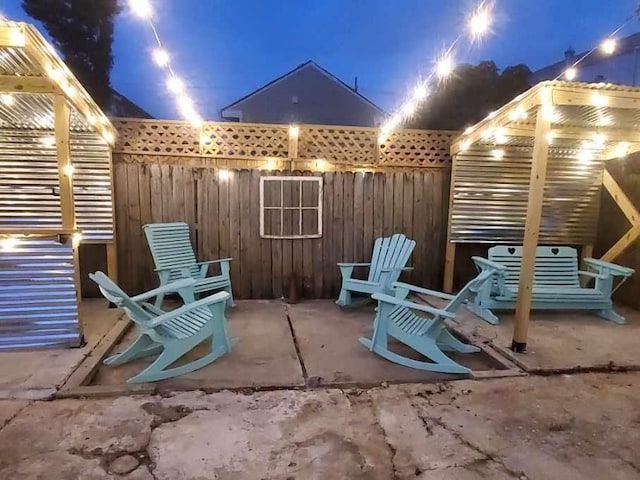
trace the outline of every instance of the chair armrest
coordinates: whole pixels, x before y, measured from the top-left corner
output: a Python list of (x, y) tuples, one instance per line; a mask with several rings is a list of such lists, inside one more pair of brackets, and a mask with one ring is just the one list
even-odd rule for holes
[(404, 271), (411, 271), (415, 268), (410, 266), (411, 267), (399, 267), (387, 268), (383, 268), (379, 271), (384, 272), (390, 272), (399, 270)]
[(429, 313), (433, 315), (440, 316), (452, 319), (455, 318), (455, 314), (426, 305), (416, 303), (404, 300), (382, 293), (376, 293), (372, 295), (373, 299), (378, 301), (404, 307), (411, 309)]
[(370, 263), (350, 263), (340, 262), (336, 264), (340, 267), (368, 267), (372, 264)]
[(196, 262), (196, 265), (200, 265), (198, 266), (204, 265), (208, 265), (217, 263), (228, 262), (229, 262), (233, 259), (231, 258), (226, 258), (222, 259), (214, 260), (200, 262)]
[(578, 272), (579, 275), (591, 277), (593, 278), (604, 279), (608, 276), (598, 273), (588, 271), (584, 271), (580, 270)]
[(405, 289), (413, 292), (420, 293), (425, 295), (432, 296), (446, 300), (451, 300), (456, 296), (449, 294), (424, 288), (401, 282), (395, 282), (391, 285), (395, 288)]
[(499, 272), (503, 272), (507, 270), (507, 267), (499, 263), (477, 256), (473, 256), (472, 259), (477, 266), (482, 269), (487, 267), (498, 271)]
[(615, 275), (627, 277), (631, 276), (635, 271), (634, 269), (622, 266), (601, 260), (592, 258), (585, 258), (584, 263), (595, 270), (599, 270), (601, 274), (609, 273)]
[(148, 323), (148, 326), (152, 328), (160, 325), (172, 319), (196, 309), (201, 308), (216, 303), (226, 302), (230, 295), (228, 292), (222, 291), (192, 303), (186, 304), (174, 310), (165, 313), (155, 318)]
[(156, 296), (162, 293), (176, 293), (180, 290), (192, 287), (196, 283), (194, 279), (189, 278), (185, 278), (164, 285), (157, 288), (144, 293), (138, 295), (131, 298), (131, 300), (137, 303), (144, 301), (148, 299)]

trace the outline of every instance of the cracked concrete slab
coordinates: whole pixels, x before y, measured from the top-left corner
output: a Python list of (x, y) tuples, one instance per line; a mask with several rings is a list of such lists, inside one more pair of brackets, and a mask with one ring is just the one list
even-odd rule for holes
[[(211, 394), (195, 391), (156, 396), (34, 402), (20, 408), (12, 407), (13, 416), (0, 431), (0, 478), (28, 480), (56, 478), (153, 480), (238, 479), (310, 479), (345, 478), (353, 479), (532, 480), (552, 478), (634, 480), (640, 477), (640, 372), (608, 374), (582, 374), (548, 377), (520, 377), (475, 381), (396, 385), (368, 390), (350, 389), (287, 390), (246, 394), (223, 391)], [(110, 472), (130, 470), (140, 463), (134, 470), (121, 476)]]
[[(163, 391), (196, 389), (215, 390), (227, 388), (301, 386), (305, 384), (286, 315), (284, 304), (278, 301), (254, 300), (237, 301), (237, 306), (229, 311), (228, 329), (232, 342), (232, 351), (214, 362), (198, 370), (181, 376), (158, 382), (158, 388)], [(93, 381), (97, 385), (121, 385), (145, 368), (153, 361), (153, 357), (136, 360), (117, 367), (102, 365)], [(131, 329), (113, 350), (111, 354), (124, 350), (137, 336), (136, 329)], [(207, 345), (201, 344), (183, 357), (191, 361), (207, 354)]]

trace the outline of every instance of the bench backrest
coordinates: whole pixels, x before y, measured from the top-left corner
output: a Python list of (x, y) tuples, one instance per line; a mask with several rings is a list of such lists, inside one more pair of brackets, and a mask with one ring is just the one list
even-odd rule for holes
[(395, 234), (390, 237), (379, 238), (375, 240), (368, 280), (372, 282), (379, 282), (384, 269), (392, 269), (393, 271), (388, 278), (389, 284), (397, 281), (404, 267), (405, 267), (416, 244), (414, 240), (409, 239), (403, 234)]
[[(563, 246), (538, 246), (536, 252), (536, 257), (534, 279), (534, 286), (543, 287), (580, 287), (578, 268), (578, 258), (576, 249)], [(496, 246), (489, 249), (488, 259), (508, 267), (504, 277), (504, 285), (517, 288), (519, 281), (520, 270), (522, 262), (522, 246)]]
[(143, 229), (157, 270), (163, 270), (174, 269), (184, 267), (194, 267), (196, 263), (196, 258), (191, 243), (189, 233), (189, 226), (183, 222), (175, 222), (173, 223), (157, 223), (144, 225)]

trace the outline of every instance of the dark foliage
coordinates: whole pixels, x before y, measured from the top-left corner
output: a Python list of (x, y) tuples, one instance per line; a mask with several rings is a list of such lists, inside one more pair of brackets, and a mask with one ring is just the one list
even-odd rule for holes
[(524, 64), (507, 67), (501, 73), (493, 61), (484, 61), (475, 66), (467, 64), (459, 65), (451, 76), (442, 84), (436, 90), (422, 108), (418, 111), (414, 120), (409, 126), (413, 128), (438, 129), (447, 129), (458, 130), (475, 123), (484, 118), (487, 114), (503, 105), (530, 87), (528, 79), (531, 70)]
[(103, 108), (107, 108), (110, 95), (110, 74), (113, 63), (112, 47), (114, 31), (114, 19), (120, 8), (117, 0), (22, 0), (22, 7), (28, 15), (41, 22), (50, 35), (56, 48), (63, 54), (65, 62), (98, 104)]

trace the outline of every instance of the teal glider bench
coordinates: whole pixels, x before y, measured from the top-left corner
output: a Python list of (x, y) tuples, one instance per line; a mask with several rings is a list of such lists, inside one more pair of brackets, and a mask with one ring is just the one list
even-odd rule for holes
[[(372, 338), (359, 338), (360, 343), (370, 350), (388, 360), (407, 367), (435, 372), (457, 374), (470, 374), (471, 370), (448, 357), (445, 352), (474, 353), (481, 351), (478, 347), (460, 342), (448, 329), (445, 319), (455, 319), (455, 314), (459, 306), (491, 280), (491, 272), (482, 272), (472, 280), (456, 295), (452, 295), (422, 288), (399, 282), (393, 284), (395, 296), (377, 292), (371, 297), (378, 302)], [(389, 335), (431, 360), (430, 362), (412, 359), (394, 352), (388, 348), (388, 339)], [(409, 293), (417, 293), (424, 297), (432, 297), (449, 302), (444, 307), (440, 308), (407, 300)]]
[[(542, 246), (537, 248), (532, 293), (532, 310), (589, 310), (601, 317), (619, 324), (625, 323), (625, 318), (614, 311), (612, 299), (615, 277), (621, 278), (616, 288), (634, 273), (633, 269), (591, 258), (583, 259), (587, 271), (579, 271), (578, 266), (578, 258), (576, 249), (569, 247)], [(492, 272), (492, 281), (485, 284), (468, 305), (469, 309), (479, 317), (492, 324), (500, 323), (493, 310), (514, 310), (517, 302), (520, 270), (522, 261), (522, 246), (496, 246), (489, 249), (488, 259), (480, 257), (472, 257), (478, 270)], [(596, 280), (592, 287), (583, 287), (580, 283), (581, 276)]]
[[(223, 290), (229, 293), (227, 305), (234, 306), (230, 274), (230, 258), (201, 262), (197, 262), (189, 237), (189, 226), (183, 222), (175, 222), (173, 223), (159, 223), (143, 225), (143, 229), (153, 258), (161, 286), (182, 278), (191, 278), (195, 280), (193, 291), (196, 297), (203, 293)], [(209, 275), (209, 267), (213, 264), (219, 264), (220, 274), (216, 275)], [(159, 294), (155, 303), (156, 307), (161, 307), (165, 294)]]
[[(155, 355), (159, 355), (149, 366), (133, 377), (127, 380), (127, 383), (153, 382), (185, 374), (205, 366), (232, 350), (226, 327), (225, 304), (230, 296), (227, 292), (220, 292), (170, 311), (166, 312), (145, 301), (159, 294), (178, 293), (187, 299), (195, 283), (194, 279), (182, 279), (137, 296), (131, 298), (103, 272), (96, 272), (88, 276), (97, 284), (105, 298), (123, 310), (138, 328), (138, 336), (127, 349), (104, 360), (104, 364), (113, 366), (123, 364), (136, 359)], [(209, 341), (209, 352), (200, 358), (178, 366), (170, 366), (175, 362), (198, 345), (206, 341)]]
[[(416, 244), (414, 240), (408, 239), (404, 234), (395, 234), (390, 237), (376, 239), (370, 263), (338, 263), (342, 278), (342, 287), (336, 303), (342, 307), (356, 306), (351, 298), (353, 293), (361, 294), (367, 297), (375, 293), (390, 293), (392, 283), (398, 280), (403, 270), (411, 270), (406, 265)], [(368, 279), (364, 280), (352, 278), (354, 267), (369, 267)]]

